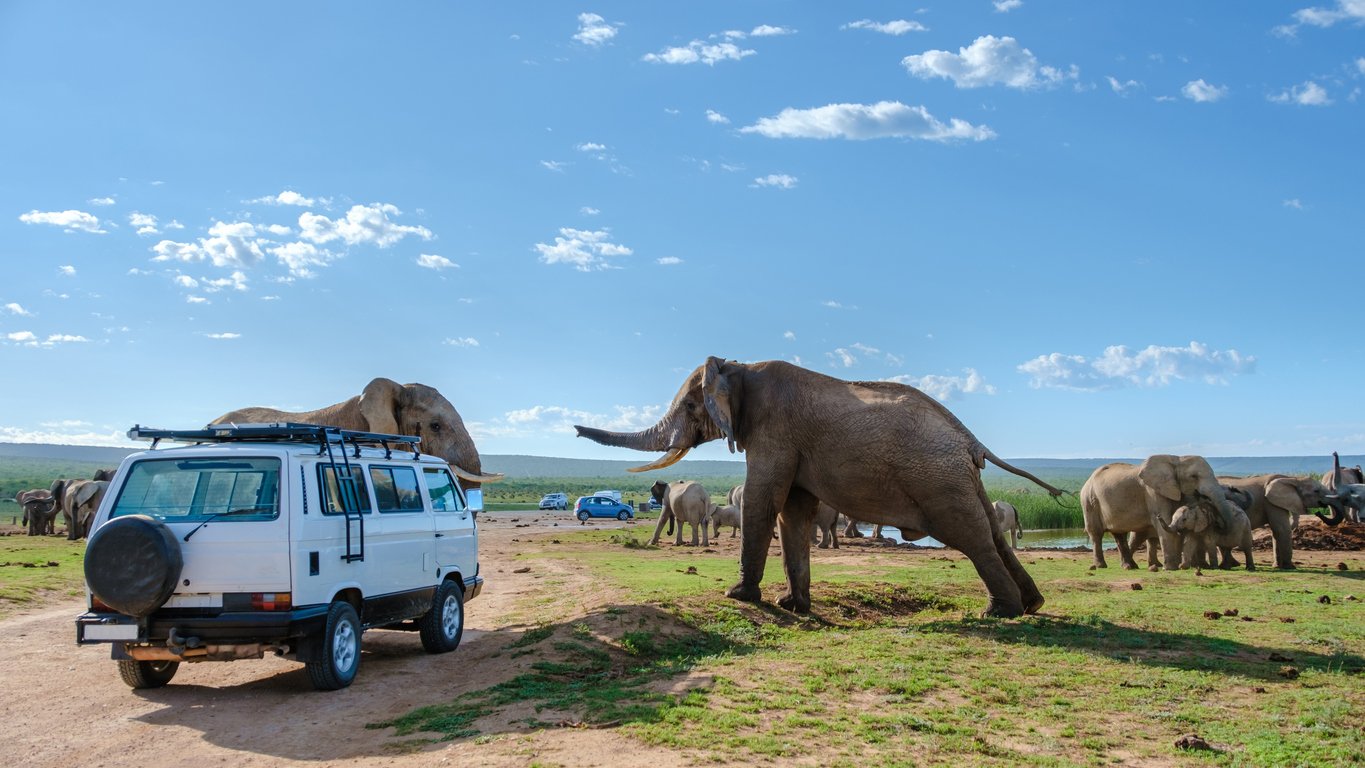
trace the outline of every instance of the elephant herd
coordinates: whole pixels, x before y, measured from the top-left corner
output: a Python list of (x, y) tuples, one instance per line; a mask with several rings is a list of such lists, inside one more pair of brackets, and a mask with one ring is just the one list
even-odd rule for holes
[(56, 479), (47, 490), (37, 489), (22, 491), (16, 494), (16, 500), (23, 508), (23, 524), (30, 536), (55, 534), (55, 518), (60, 512), (66, 525), (68, 539), (74, 540), (88, 536), (90, 524), (116, 470), (102, 469), (97, 471), (92, 479)]
[(1095, 567), (1106, 567), (1101, 541), (1106, 532), (1114, 537), (1123, 568), (1137, 568), (1132, 554), (1138, 543), (1145, 542), (1150, 570), (1202, 567), (1230, 568), (1239, 564), (1232, 552), (1241, 551), (1246, 569), (1254, 570), (1251, 530), (1263, 527), (1270, 528), (1276, 568), (1292, 570), (1292, 531), (1301, 516), (1311, 511), (1332, 526), (1348, 518), (1357, 519), (1365, 501), (1365, 488), (1359, 467), (1342, 469), (1334, 454), (1334, 471), (1319, 478), (1269, 474), (1244, 477), (1217, 477), (1206, 459), (1199, 456), (1152, 455), (1140, 465), (1113, 463), (1097, 468), (1083, 486), (1080, 495), (1086, 531), (1092, 543)]

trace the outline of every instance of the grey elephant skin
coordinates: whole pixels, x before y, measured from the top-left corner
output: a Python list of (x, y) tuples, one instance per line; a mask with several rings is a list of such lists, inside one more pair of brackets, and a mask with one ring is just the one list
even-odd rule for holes
[(27, 528), (27, 534), (31, 536), (51, 534), (55, 532), (55, 517), (58, 512), (56, 501), (49, 490), (38, 489), (17, 492), (15, 500), (20, 504), (23, 511), (23, 523)]
[(1245, 512), (1252, 529), (1267, 527), (1271, 528), (1276, 569), (1293, 569), (1292, 552), (1292, 529), (1300, 517), (1312, 509), (1325, 507), (1334, 510), (1334, 517), (1339, 520), (1341, 505), (1336, 498), (1317, 478), (1297, 477), (1275, 474), (1267, 474), (1240, 478), (1226, 477), (1219, 478), (1219, 482), (1244, 493), (1252, 500)]
[(1200, 502), (1179, 507), (1173, 514), (1170, 529), (1184, 537), (1184, 548), (1181, 561), (1193, 561), (1196, 566), (1215, 565), (1225, 568), (1231, 568), (1235, 563), (1231, 556), (1231, 550), (1236, 549), (1243, 553), (1245, 566), (1248, 571), (1255, 571), (1252, 549), (1251, 527), (1245, 512), (1239, 512), (1221, 531), (1214, 527), (1220, 513), (1206, 502)]
[(692, 525), (692, 546), (698, 546), (698, 529), (702, 546), (709, 546), (708, 529), (712, 514), (716, 507), (702, 485), (692, 481), (677, 481), (673, 483), (656, 482), (651, 489), (651, 496), (661, 503), (661, 513), (653, 535), (649, 543), (657, 546), (666, 523), (671, 533), (675, 520), (677, 527), (675, 545), (683, 545), (683, 524)]
[(1011, 547), (1017, 549), (1019, 540), (1022, 536), (1023, 531), (1019, 521), (1018, 511), (1011, 503), (1003, 501), (994, 501), (992, 507), (1000, 528), (1009, 533)]
[(1360, 522), (1362, 510), (1365, 504), (1365, 474), (1360, 464), (1350, 467), (1341, 467), (1338, 454), (1333, 452), (1334, 470), (1323, 475), (1320, 482), (1332, 493), (1343, 492), (1347, 501), (1345, 513), (1347, 520), (1354, 523)]
[(50, 490), (56, 510), (62, 513), (67, 529), (67, 538), (73, 540), (88, 536), (90, 525), (109, 484), (107, 480), (59, 479), (53, 482)]
[(467, 490), (479, 488), (483, 482), (492, 482), (504, 478), (500, 473), (483, 473), (479, 453), (459, 414), (451, 403), (435, 388), (417, 383), (401, 385), (387, 378), (376, 378), (367, 384), (360, 395), (317, 410), (301, 412), (292, 412), (263, 407), (250, 407), (228, 412), (212, 420), (209, 424), (294, 422), (389, 434), (415, 435), (421, 437), (421, 451), (446, 459)]
[(1135, 534), (1134, 542), (1148, 540), (1148, 569), (1158, 569), (1156, 549), (1149, 541), (1154, 537), (1160, 540), (1164, 567), (1171, 570), (1195, 565), (1194, 561), (1183, 558), (1185, 536), (1169, 528), (1174, 512), (1181, 506), (1203, 502), (1219, 513), (1215, 529), (1222, 531), (1241, 510), (1229, 500), (1204, 457), (1157, 454), (1148, 458), (1140, 465), (1117, 462), (1098, 467), (1083, 486), (1080, 495), (1086, 531), (1091, 541), (1095, 567), (1106, 567), (1102, 546), (1104, 533), (1114, 534), (1123, 568), (1136, 568), (1127, 534)]
[(607, 445), (668, 453), (637, 472), (672, 465), (695, 446), (720, 438), (747, 455), (739, 582), (726, 592), (732, 598), (755, 602), (762, 600), (760, 587), (774, 527), (778, 528), (788, 589), (777, 604), (796, 613), (810, 611), (810, 539), (819, 500), (837, 509), (855, 510), (870, 521), (926, 532), (970, 557), (989, 594), (987, 615), (1014, 616), (1040, 609), (1044, 598), (1000, 534), (979, 474), (988, 460), (1059, 495), (1063, 492), (994, 456), (945, 406), (911, 386), (887, 382), (843, 381), (778, 360), (747, 364), (711, 357), (689, 375), (661, 420), (650, 429), (626, 434), (577, 425), (579, 435)]

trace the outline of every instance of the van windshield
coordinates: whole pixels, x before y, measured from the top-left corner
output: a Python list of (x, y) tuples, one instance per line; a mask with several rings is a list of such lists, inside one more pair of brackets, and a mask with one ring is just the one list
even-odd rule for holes
[(217, 516), (215, 522), (270, 520), (278, 517), (280, 462), (277, 458), (234, 458), (156, 459), (139, 461), (131, 468), (110, 516), (141, 514), (169, 522), (196, 522)]

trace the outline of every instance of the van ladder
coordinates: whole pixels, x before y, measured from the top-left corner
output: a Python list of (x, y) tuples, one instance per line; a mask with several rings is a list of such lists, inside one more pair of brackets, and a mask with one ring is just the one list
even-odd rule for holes
[[(350, 464), (346, 448), (346, 437), (341, 429), (324, 426), (322, 436), (336, 481), (345, 523), (346, 537), (346, 551), (340, 558), (347, 562), (364, 561), (364, 518), (360, 507), (358, 491), (353, 473), (357, 468)], [(343, 462), (339, 467), (336, 462), (332, 447), (333, 442), (338, 443)], [(357, 535), (352, 538), (352, 526), (353, 520), (357, 525)]]

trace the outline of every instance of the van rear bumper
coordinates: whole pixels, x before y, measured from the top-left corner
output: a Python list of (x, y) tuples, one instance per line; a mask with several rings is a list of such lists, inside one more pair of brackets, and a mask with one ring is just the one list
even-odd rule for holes
[(181, 642), (193, 638), (205, 644), (269, 643), (287, 641), (321, 631), (325, 624), (328, 606), (323, 605), (297, 608), (290, 611), (221, 612), (215, 615), (172, 615), (156, 614), (140, 620), (123, 614), (90, 612), (77, 617), (77, 644), (93, 644), (109, 642), (165, 643), (174, 635)]

